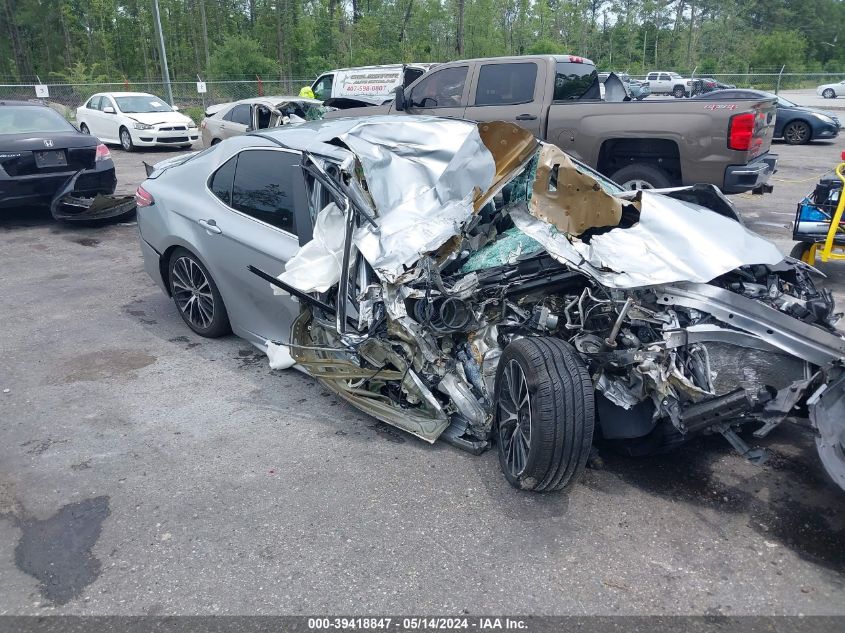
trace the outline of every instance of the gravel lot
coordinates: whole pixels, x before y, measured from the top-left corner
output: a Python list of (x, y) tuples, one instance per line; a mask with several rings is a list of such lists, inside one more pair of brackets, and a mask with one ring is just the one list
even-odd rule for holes
[[(672, 454), (638, 461), (605, 454), (603, 469), (592, 469), (567, 495), (522, 494), (506, 485), (493, 451), (476, 458), (444, 444), (431, 446), (360, 414), (297, 371), (271, 372), (263, 356), (236, 338), (208, 341), (192, 334), (142, 269), (134, 223), (87, 227), (55, 224), (46, 213), (22, 211), (0, 217), (0, 350), (0, 578), (0, 614), (414, 613), (631, 614), (845, 614), (845, 494), (827, 480), (808, 436), (786, 424), (761, 443), (773, 452), (769, 464), (759, 469), (738, 458), (721, 438), (703, 438)], [(802, 147), (774, 145), (781, 158), (773, 195), (734, 197), (750, 225), (788, 250), (795, 203), (837, 159), (843, 142)], [(143, 178), (142, 160), (155, 162), (173, 154), (168, 151), (128, 154), (113, 148), (122, 190), (130, 193)], [(828, 282), (845, 306), (845, 265), (827, 264)]]

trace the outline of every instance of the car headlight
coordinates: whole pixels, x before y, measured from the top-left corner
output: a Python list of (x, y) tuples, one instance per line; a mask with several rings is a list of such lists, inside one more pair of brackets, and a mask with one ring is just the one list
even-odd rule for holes
[(819, 113), (811, 113), (814, 117), (823, 122), (828, 124), (835, 125), (835, 124), (834, 120), (830, 117)]
[(134, 122), (133, 125), (134, 129), (139, 130), (148, 130), (153, 129), (153, 126), (139, 122)]
[(194, 122), (192, 121), (188, 123), (188, 128), (197, 128), (197, 124)]

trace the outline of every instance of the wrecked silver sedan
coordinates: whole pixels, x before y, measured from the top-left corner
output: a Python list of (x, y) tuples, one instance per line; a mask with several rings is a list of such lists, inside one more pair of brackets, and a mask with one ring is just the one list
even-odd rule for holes
[(476, 453), (496, 444), (504, 476), (516, 487), (538, 491), (558, 490), (578, 480), (597, 437), (635, 455), (661, 451), (704, 433), (720, 433), (749, 460), (762, 463), (766, 455), (737, 434), (744, 425), (761, 438), (787, 419), (804, 420), (830, 476), (845, 489), (845, 338), (833, 327), (838, 318), (830, 293), (813, 285), (814, 269), (781, 255), (774, 245), (745, 228), (730, 202), (710, 185), (662, 191), (627, 192), (515, 125), (413, 117), (330, 120), (239, 137), (156, 169), (138, 191), (138, 219), (147, 271), (175, 302), (185, 323), (200, 335), (218, 336), (231, 330), (267, 352), (272, 368), (299, 367), (360, 410), (430, 442), (442, 439)]

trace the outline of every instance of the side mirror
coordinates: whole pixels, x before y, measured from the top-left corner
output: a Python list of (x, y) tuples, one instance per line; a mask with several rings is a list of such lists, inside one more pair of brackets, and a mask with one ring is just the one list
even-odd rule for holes
[(177, 105), (173, 105), (171, 106), (173, 111), (179, 111), (179, 107)]
[(115, 110), (114, 107), (110, 106), (105, 106), (102, 111), (106, 114), (115, 114)]
[(404, 90), (401, 86), (396, 89), (395, 93), (395, 97), (394, 106), (396, 111), (406, 111), (406, 103)]

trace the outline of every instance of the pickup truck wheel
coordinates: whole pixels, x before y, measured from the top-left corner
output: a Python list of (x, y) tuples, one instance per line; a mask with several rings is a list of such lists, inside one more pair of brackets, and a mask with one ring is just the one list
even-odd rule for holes
[(640, 163), (635, 163), (622, 168), (611, 175), (611, 179), (619, 184), (625, 189), (630, 190), (667, 188), (672, 186), (672, 181), (669, 175), (663, 170), (652, 165)]
[(811, 130), (808, 124), (802, 121), (794, 121), (787, 124), (783, 130), (783, 136), (787, 143), (793, 145), (806, 144), (811, 138)]
[(832, 99), (836, 97), (836, 92), (832, 89), (828, 88), (823, 91), (822, 96), (827, 99)]
[(559, 490), (577, 481), (584, 469), (591, 450), (595, 419), (594, 388), (586, 367), (573, 347), (560, 339), (545, 337), (526, 337), (515, 341), (506, 347), (498, 365), (495, 386), (496, 439), (500, 466), (508, 482), (516, 488), (544, 492)]
[(686, 96), (686, 91), (684, 87), (679, 85), (674, 87), (673, 92), (673, 96), (676, 98), (682, 98)]

